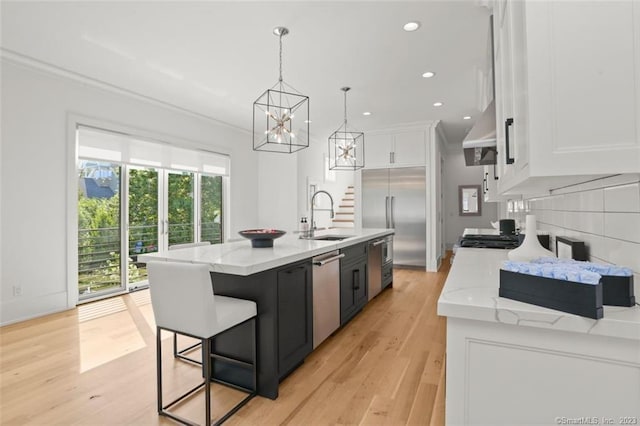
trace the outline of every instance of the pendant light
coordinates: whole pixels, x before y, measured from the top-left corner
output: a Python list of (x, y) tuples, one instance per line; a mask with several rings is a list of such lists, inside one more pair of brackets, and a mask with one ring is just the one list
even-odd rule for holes
[(263, 93), (253, 104), (253, 149), (257, 151), (288, 153), (296, 152), (309, 146), (309, 97), (301, 94), (283, 81), (282, 72), (282, 38), (290, 32), (286, 27), (275, 27), (272, 33), (279, 37), (279, 78), (275, 85)]
[(349, 129), (347, 122), (347, 93), (351, 87), (344, 87), (340, 89), (344, 92), (344, 122), (336, 131), (329, 136), (329, 170), (356, 170), (364, 167), (364, 133)]

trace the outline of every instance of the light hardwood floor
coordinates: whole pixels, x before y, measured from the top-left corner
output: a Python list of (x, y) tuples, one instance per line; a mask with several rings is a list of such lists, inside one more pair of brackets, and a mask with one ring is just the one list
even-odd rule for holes
[[(315, 350), (296, 371), (280, 384), (280, 395), (277, 401), (256, 397), (226, 423), (232, 425), (387, 424), (444, 425), (444, 364), (446, 320), (436, 314), (437, 300), (449, 269), (449, 262), (446, 258), (439, 273), (400, 269), (394, 270), (394, 288), (385, 291), (368, 304), (360, 314)], [(80, 306), (76, 309), (0, 328), (0, 425), (35, 424), (39, 425), (62, 424), (108, 425), (123, 424), (172, 424), (169, 420), (156, 416), (155, 328), (148, 290)], [(186, 390), (200, 379), (199, 369), (166, 356), (164, 366), (168, 398), (180, 389)], [(214, 384), (213, 405), (222, 409), (240, 399), (237, 392)], [(203, 422), (201, 397), (180, 405), (179, 413)], [(169, 355), (171, 340), (167, 334), (164, 341), (165, 355)]]

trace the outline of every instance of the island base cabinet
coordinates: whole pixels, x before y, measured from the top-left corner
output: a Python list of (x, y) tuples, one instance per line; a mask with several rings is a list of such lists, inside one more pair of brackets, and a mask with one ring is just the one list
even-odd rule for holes
[(312, 311), (313, 307), (311, 273), (310, 264), (304, 263), (278, 272), (278, 361), (280, 377), (283, 378), (296, 368), (313, 349), (313, 318)]
[[(562, 424), (563, 419), (597, 418), (600, 425), (611, 419), (610, 424), (622, 424), (624, 418), (640, 420), (640, 349), (634, 340), (506, 324), (451, 318), (447, 318), (446, 401), (446, 422), (450, 425), (469, 425)], [(511, 315), (508, 311), (497, 315)]]
[(356, 262), (341, 266), (340, 281), (340, 325), (344, 325), (360, 311), (367, 302), (368, 298), (367, 279), (367, 263), (366, 258)]
[[(211, 272), (214, 294), (256, 301), (258, 311), (257, 323), (258, 394), (271, 399), (277, 399), (279, 382), (302, 362), (312, 350), (312, 297), (311, 260), (301, 262), (247, 276)], [(251, 328), (247, 325), (230, 330), (214, 339), (213, 350), (220, 354), (249, 361), (251, 360), (252, 337)], [(213, 369), (215, 378), (250, 387), (251, 375), (249, 370), (215, 359)]]

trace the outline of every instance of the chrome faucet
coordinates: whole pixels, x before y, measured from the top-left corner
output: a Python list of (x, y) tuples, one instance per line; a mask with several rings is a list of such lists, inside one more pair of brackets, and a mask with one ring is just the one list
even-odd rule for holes
[(318, 190), (312, 195), (311, 200), (311, 222), (309, 225), (309, 230), (306, 236), (300, 238), (313, 238), (315, 229), (314, 212), (317, 210), (319, 211), (322, 210), (326, 211), (327, 209), (314, 209), (314, 203), (315, 199), (318, 194), (322, 193), (326, 194), (329, 198), (331, 203), (331, 208), (329, 209), (330, 213), (330, 216), (333, 220), (334, 216), (334, 202), (331, 194), (324, 190)]

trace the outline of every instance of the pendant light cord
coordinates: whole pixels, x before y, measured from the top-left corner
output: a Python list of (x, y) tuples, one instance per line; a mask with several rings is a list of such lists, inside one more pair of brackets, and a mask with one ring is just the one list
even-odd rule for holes
[(282, 47), (282, 39), (283, 35), (282, 32), (279, 36), (279, 82), (281, 82), (283, 81), (282, 72)]
[(347, 122), (347, 92), (345, 89), (344, 94), (344, 122), (345, 130), (346, 132)]

